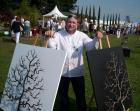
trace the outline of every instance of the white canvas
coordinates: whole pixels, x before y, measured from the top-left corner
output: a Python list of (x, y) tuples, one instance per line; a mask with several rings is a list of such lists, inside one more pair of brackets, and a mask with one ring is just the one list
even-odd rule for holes
[(0, 105), (0, 107), (6, 111), (52, 111), (53, 109), (54, 104), (61, 76), (66, 57), (66, 52), (65, 52), (61, 50), (57, 50), (46, 48), (29, 45), (21, 44), (17, 44), (14, 52), (8, 75), (7, 80), (5, 84), (5, 88), (3, 94)]

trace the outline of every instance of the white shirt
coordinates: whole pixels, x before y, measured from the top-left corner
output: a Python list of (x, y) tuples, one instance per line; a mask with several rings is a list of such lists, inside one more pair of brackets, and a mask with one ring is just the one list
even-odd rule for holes
[(65, 50), (67, 53), (67, 57), (64, 68), (63, 73), (62, 77), (63, 76), (68, 77), (74, 77), (83, 76), (83, 47), (84, 47), (88, 50), (90, 50), (94, 48), (97, 48), (98, 46), (98, 42), (96, 38), (92, 39), (88, 37), (85, 33), (78, 31), (77, 30), (74, 34), (70, 35), (66, 30), (62, 30), (57, 32), (54, 34), (54, 37), (49, 39), (49, 48), (53, 48), (58, 50), (62, 49), (60, 50)]
[(26, 25), (24, 26), (30, 27), (30, 21), (29, 20), (25, 20), (24, 24)]
[(89, 23), (86, 21), (84, 21), (82, 25), (83, 25), (83, 31), (88, 31), (89, 27)]

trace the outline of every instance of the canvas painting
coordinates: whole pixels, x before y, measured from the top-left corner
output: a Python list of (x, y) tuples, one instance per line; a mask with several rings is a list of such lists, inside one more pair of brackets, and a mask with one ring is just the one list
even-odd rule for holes
[(132, 97), (127, 70), (124, 59), (122, 49), (121, 47), (115, 47), (111, 48), (108, 48), (100, 50), (92, 50), (88, 52), (87, 51), (87, 56), (90, 72), (93, 89), (95, 94), (95, 98), (97, 106), (97, 110), (100, 111), (126, 111), (131, 107), (132, 103)]
[(54, 104), (59, 84), (62, 72), (63, 72), (63, 68), (65, 61), (66, 57), (66, 53), (65, 51), (46, 48), (23, 44), (17, 44), (13, 55), (12, 61), (10, 65), (9, 71), (2, 96), (0, 103), (0, 108), (4, 110), (5, 111), (52, 111), (53, 109)]

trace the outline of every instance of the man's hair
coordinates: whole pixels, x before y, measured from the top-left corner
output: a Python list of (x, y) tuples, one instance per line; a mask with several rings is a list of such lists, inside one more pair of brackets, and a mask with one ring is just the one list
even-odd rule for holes
[(68, 15), (67, 20), (71, 18), (73, 18), (77, 19), (77, 16), (73, 14), (69, 14), (71, 15)]

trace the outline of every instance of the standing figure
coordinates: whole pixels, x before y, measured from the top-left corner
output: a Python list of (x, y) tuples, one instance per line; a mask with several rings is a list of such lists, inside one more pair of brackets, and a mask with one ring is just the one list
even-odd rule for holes
[(87, 20), (87, 18), (85, 18), (82, 24), (82, 29), (84, 33), (88, 34), (89, 28), (89, 24)]
[(16, 19), (17, 20), (13, 22), (11, 28), (11, 29), (15, 34), (16, 39), (16, 43), (19, 43), (20, 37), (21, 36), (20, 25), (23, 29), (23, 26), (21, 22), (19, 17), (17, 15)]
[(121, 33), (121, 29), (119, 25), (117, 28), (117, 33), (116, 31), (117, 38), (120, 38)]
[(97, 32), (97, 37), (96, 37), (93, 39), (92, 39), (82, 32), (77, 30), (77, 23), (78, 25), (77, 19), (75, 15), (69, 15), (66, 21), (66, 24), (65, 29), (54, 33), (53, 37), (50, 38), (48, 43), (48, 47), (51, 48), (59, 50), (63, 50), (67, 52), (67, 56), (63, 71), (63, 72), (59, 86), (58, 93), (58, 94), (60, 98), (60, 111), (69, 111), (69, 100), (68, 93), (70, 82), (72, 83), (72, 86), (76, 97), (77, 111), (86, 111), (87, 108), (85, 96), (84, 70), (83, 57), (83, 50), (84, 46), (87, 50), (96, 49), (97, 49), (99, 44), (98, 42), (98, 38), (102, 38), (102, 34), (101, 32)]
[(25, 35), (26, 37), (30, 37), (30, 22), (27, 18), (24, 23), (24, 27)]
[(11, 36), (13, 40), (15, 36), (15, 35), (12, 29), (12, 25), (15, 20), (16, 22), (16, 17), (18, 16), (14, 16), (12, 20), (11, 21), (10, 30), (11, 28), (10, 32), (11, 30)]

